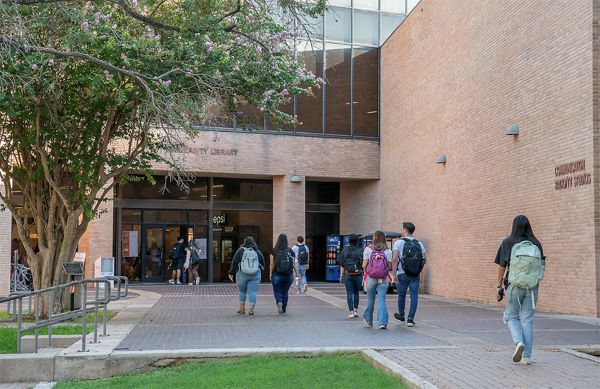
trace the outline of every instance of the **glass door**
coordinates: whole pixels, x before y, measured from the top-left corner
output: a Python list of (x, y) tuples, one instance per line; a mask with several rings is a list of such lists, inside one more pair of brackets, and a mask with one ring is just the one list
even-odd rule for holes
[(166, 276), (166, 260), (168, 256), (166, 251), (165, 240), (165, 226), (144, 226), (142, 236), (143, 253), (142, 264), (142, 275), (144, 282), (163, 282)]

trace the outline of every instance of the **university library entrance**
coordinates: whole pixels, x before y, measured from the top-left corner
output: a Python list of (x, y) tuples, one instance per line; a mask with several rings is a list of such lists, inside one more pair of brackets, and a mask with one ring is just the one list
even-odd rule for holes
[(162, 191), (165, 177), (155, 177), (158, 184), (152, 185), (145, 181), (127, 184), (118, 188), (115, 203), (115, 245), (114, 249), (120, 274), (128, 277), (131, 281), (150, 282), (165, 282), (172, 277), (170, 252), (178, 237), (182, 237), (187, 244), (194, 238), (201, 248), (199, 272), (201, 282), (217, 282), (228, 281), (228, 272), (235, 252), (246, 236), (253, 236), (266, 257), (272, 244), (272, 180), (258, 180), (198, 177), (190, 187), (189, 193), (182, 192), (174, 185), (165, 185), (168, 190)]

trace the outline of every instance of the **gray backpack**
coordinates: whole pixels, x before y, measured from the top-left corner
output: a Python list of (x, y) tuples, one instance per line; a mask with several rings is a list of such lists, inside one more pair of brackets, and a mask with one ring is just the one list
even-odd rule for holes
[(240, 262), (239, 269), (242, 273), (249, 275), (256, 275), (259, 270), (259, 265), (258, 254), (253, 248), (249, 248), (243, 247), (244, 252), (243, 253), (242, 258)]

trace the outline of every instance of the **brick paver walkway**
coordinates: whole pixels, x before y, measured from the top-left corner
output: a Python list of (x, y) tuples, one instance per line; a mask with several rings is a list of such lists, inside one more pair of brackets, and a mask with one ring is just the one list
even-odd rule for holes
[[(417, 326), (413, 328), (402, 326), (391, 317), (396, 310), (396, 296), (391, 294), (386, 297), (391, 319), (386, 331), (365, 327), (361, 318), (348, 319), (345, 304), (345, 290), (341, 284), (312, 284), (308, 294), (298, 295), (291, 291), (288, 313), (284, 315), (277, 314), (270, 284), (261, 284), (255, 317), (237, 315), (237, 288), (233, 285), (174, 286), (162, 285), (140, 287), (163, 295), (139, 324), (117, 347), (121, 350), (146, 350), (287, 347), (356, 347), (376, 349), (387, 358), (440, 388), (478, 388), (501, 387), (538, 388), (597, 388), (600, 381), (600, 358), (581, 358), (562, 351), (572, 345), (600, 347), (600, 319), (575, 317), (538, 313), (535, 324), (534, 365), (527, 366), (512, 363), (512, 341), (506, 327), (502, 322), (502, 307), (484, 306), (428, 296), (421, 296), (416, 320)], [(361, 295), (360, 313), (364, 311), (367, 296)]]

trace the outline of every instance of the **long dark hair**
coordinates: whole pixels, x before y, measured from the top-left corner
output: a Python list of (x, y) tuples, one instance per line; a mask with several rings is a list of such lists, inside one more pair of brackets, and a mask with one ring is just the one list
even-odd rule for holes
[(541, 244), (540, 243), (533, 233), (531, 225), (528, 219), (525, 215), (519, 215), (514, 218), (512, 226), (512, 231), (510, 235), (507, 239), (509, 246), (510, 247), (519, 242), (525, 240), (529, 240), (537, 246), (541, 248)]
[(274, 248), (273, 249), (273, 253), (278, 253), (279, 251), (288, 249), (288, 239), (286, 234), (280, 234), (278, 237), (277, 241)]
[(257, 251), (258, 251), (258, 248), (254, 238), (251, 236), (249, 236), (245, 238), (242, 246), (245, 247), (249, 248), (250, 247)]

